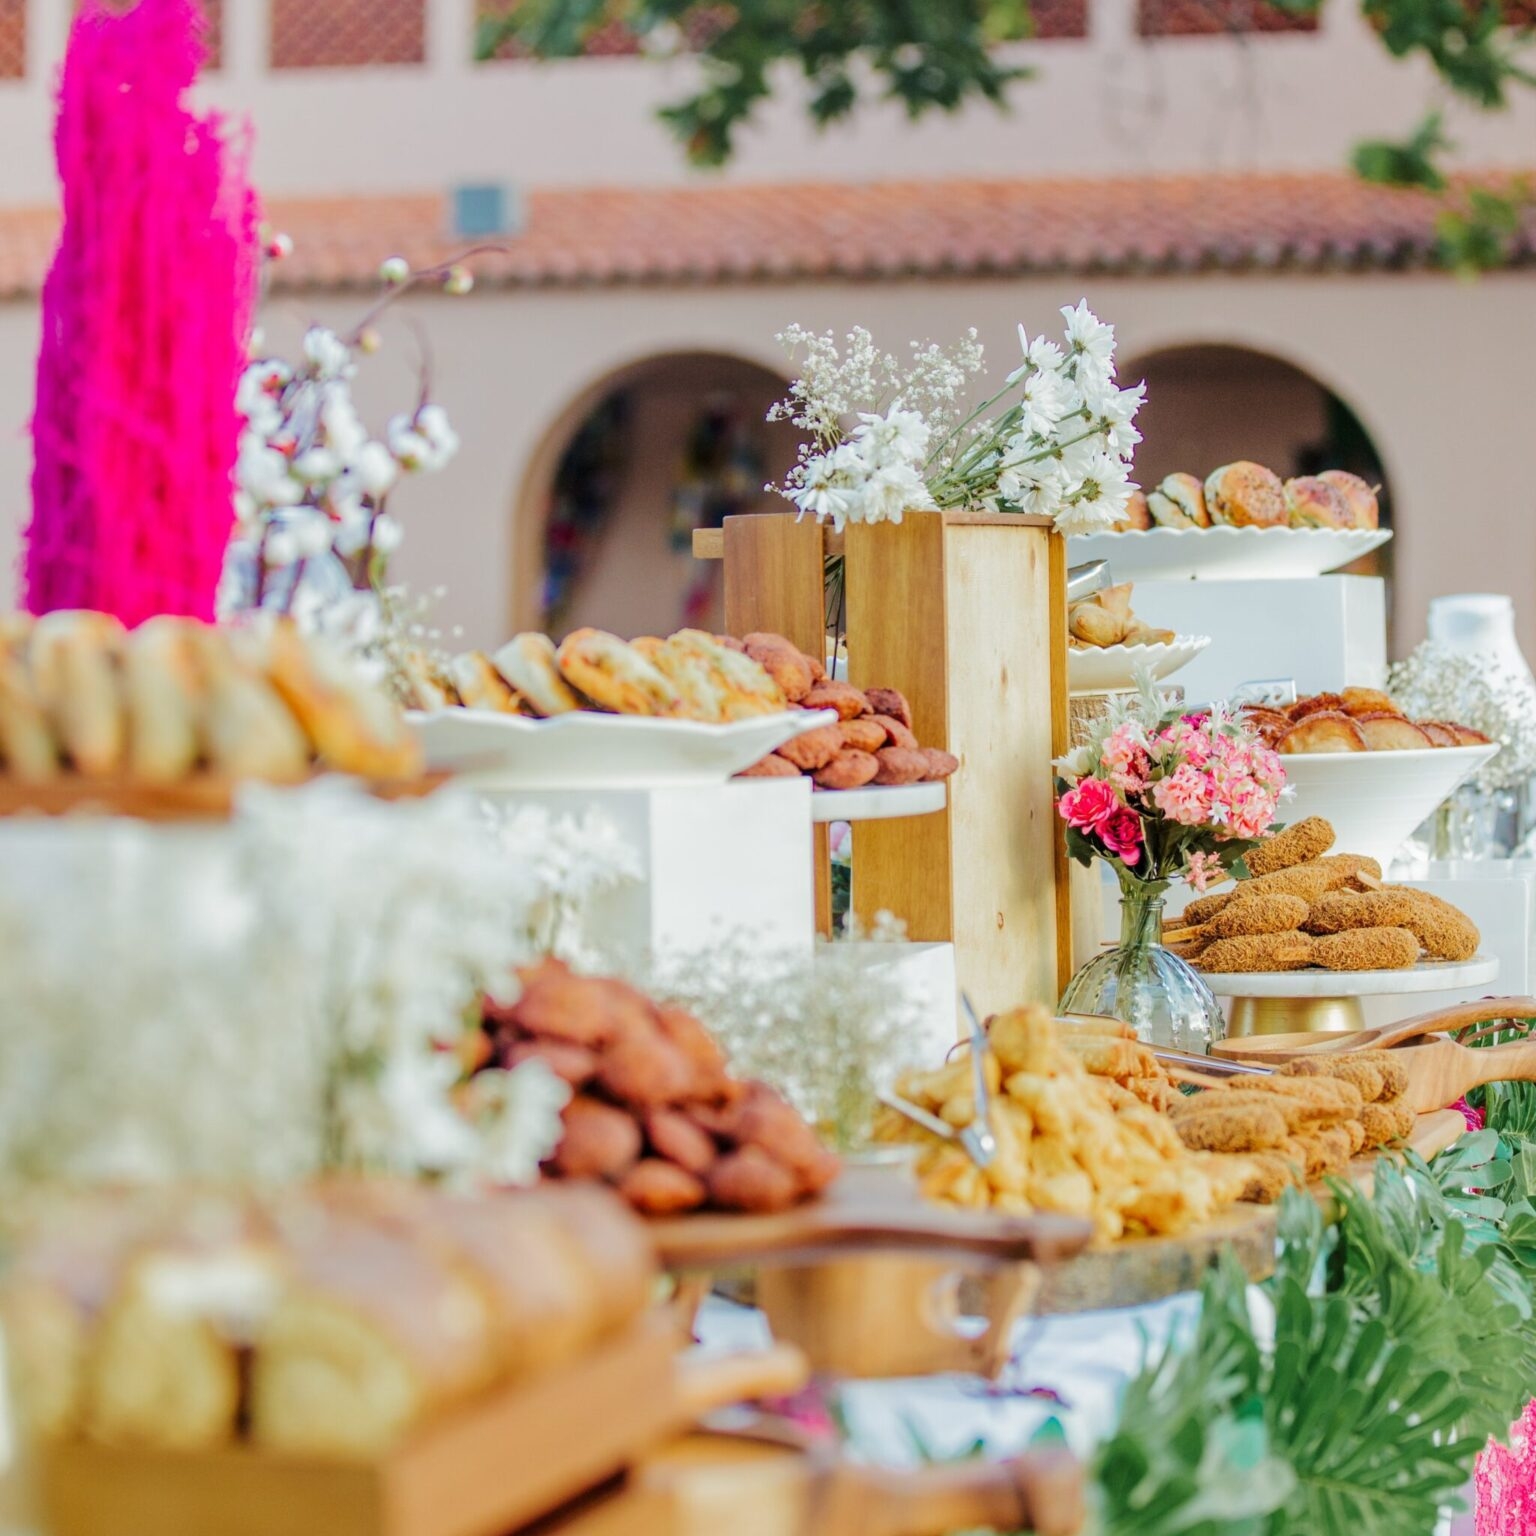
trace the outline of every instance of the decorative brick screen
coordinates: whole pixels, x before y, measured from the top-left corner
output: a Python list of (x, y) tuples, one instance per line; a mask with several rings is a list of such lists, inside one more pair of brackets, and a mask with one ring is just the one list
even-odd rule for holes
[(1240, 33), (1315, 32), (1318, 27), (1317, 15), (1297, 15), (1260, 0), (1138, 0), (1138, 32), (1148, 37), (1214, 35)]
[(425, 59), (426, 0), (272, 0), (270, 54), (271, 67), (276, 70), (379, 65), (421, 64)]
[(26, 48), (27, 0), (0, 0), (0, 79), (21, 79), (26, 74)]

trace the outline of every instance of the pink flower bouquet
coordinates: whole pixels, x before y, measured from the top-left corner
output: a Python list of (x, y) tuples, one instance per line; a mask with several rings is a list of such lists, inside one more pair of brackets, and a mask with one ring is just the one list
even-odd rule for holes
[(1198, 891), (1229, 876), (1272, 826), (1286, 778), (1279, 757), (1239, 722), (1219, 712), (1185, 715), (1151, 692), (1140, 701), (1140, 714), (1123, 711), (1107, 716), (1087, 743), (1056, 763), (1058, 803), (1071, 856), (1087, 866), (1095, 857), (1110, 861), (1125, 888), (1165, 888), (1173, 879), (1184, 878)]

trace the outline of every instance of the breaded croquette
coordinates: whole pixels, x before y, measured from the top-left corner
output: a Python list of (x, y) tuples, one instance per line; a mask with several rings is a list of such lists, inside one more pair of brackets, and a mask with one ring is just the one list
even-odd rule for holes
[(1256, 878), (1315, 860), (1327, 852), (1335, 840), (1334, 828), (1325, 818), (1308, 817), (1277, 833), (1249, 852), (1245, 859), (1250, 875)]
[(1199, 969), (1213, 973), (1243, 973), (1288, 971), (1303, 968), (1311, 963), (1315, 940), (1306, 934), (1294, 932), (1239, 936), (1214, 940), (1205, 946), (1198, 957)]
[(1245, 1153), (1245, 1160), (1253, 1167), (1254, 1173), (1244, 1191), (1242, 1198), (1248, 1202), (1270, 1204), (1276, 1202), (1287, 1189), (1295, 1186), (1299, 1181), (1294, 1163), (1279, 1151)]
[(1375, 1148), (1392, 1141), (1404, 1139), (1413, 1132), (1416, 1117), (1410, 1107), (1399, 1103), (1365, 1105), (1361, 1114), (1361, 1122), (1364, 1128), (1366, 1148)]
[(1200, 926), (1208, 922), (1223, 910), (1234, 898), (1235, 892), (1220, 892), (1200, 897), (1191, 902), (1178, 918), (1169, 920), (1172, 927)]
[(1365, 875), (1378, 882), (1383, 877), (1380, 863), (1369, 856), (1351, 853), (1329, 854), (1317, 860), (1318, 864), (1330, 874), (1329, 890), (1343, 888), (1360, 875)]
[(1367, 1103), (1379, 1100), (1383, 1095), (1384, 1077), (1382, 1069), (1373, 1062), (1363, 1060), (1357, 1054), (1343, 1053), (1338, 1055), (1304, 1057), (1289, 1062), (1276, 1069), (1281, 1076), (1320, 1076), (1353, 1083), (1359, 1089), (1362, 1099)]
[(1234, 898), (1240, 900), (1250, 900), (1259, 896), (1278, 893), (1298, 896), (1309, 904), (1319, 899), (1334, 883), (1333, 872), (1319, 860), (1279, 870), (1273, 873), (1241, 882), (1235, 887)]
[(1363, 1119), (1350, 1119), (1342, 1123), (1342, 1129), (1348, 1134), (1350, 1143), (1350, 1157), (1355, 1156), (1364, 1149), (1365, 1141), (1365, 1133)]
[(1405, 887), (1389, 887), (1388, 890), (1409, 897), (1414, 909), (1411, 919), (1400, 924), (1415, 934), (1431, 959), (1448, 961), (1470, 960), (1476, 953), (1482, 937), (1476, 925), (1452, 904), (1429, 892)]
[(1386, 888), (1381, 890), (1360, 892), (1336, 891), (1326, 895), (1313, 905), (1303, 926), (1307, 931), (1316, 935), (1332, 934), (1354, 929), (1388, 926), (1409, 928), (1415, 911), (1415, 903), (1399, 889)]
[(1258, 1104), (1239, 1108), (1212, 1107), (1204, 1112), (1182, 1116), (1175, 1121), (1176, 1131), (1187, 1148), (1212, 1152), (1242, 1152), (1279, 1147), (1287, 1138), (1286, 1122), (1279, 1108)]
[(1312, 941), (1312, 957), (1315, 963), (1327, 969), (1340, 972), (1400, 969), (1414, 965), (1419, 960), (1420, 948), (1418, 939), (1406, 927), (1382, 926), (1356, 929), (1315, 937)]
[(1295, 1138), (1306, 1151), (1306, 1179), (1311, 1180), (1342, 1171), (1351, 1156), (1351, 1139), (1342, 1125), (1310, 1131)]
[(1240, 936), (1290, 932), (1300, 929), (1308, 917), (1309, 905), (1299, 897), (1275, 892), (1228, 904), (1205, 925), (1203, 937), (1208, 940)]
[(1328, 1077), (1284, 1076), (1277, 1074), (1267, 1077), (1252, 1077), (1244, 1081), (1243, 1092), (1281, 1095), (1297, 1099), (1311, 1106), (1318, 1117), (1339, 1119), (1358, 1114), (1363, 1102), (1359, 1088), (1352, 1083)]
[(1381, 1102), (1395, 1101), (1405, 1093), (1408, 1085), (1408, 1072), (1406, 1063), (1395, 1051), (1382, 1049), (1349, 1053), (1355, 1061), (1370, 1064), (1382, 1073), (1383, 1087), (1379, 1098)]
[(1284, 1120), (1287, 1134), (1293, 1134), (1313, 1121), (1314, 1110), (1305, 1100), (1278, 1094), (1247, 1091), (1240, 1087), (1210, 1089), (1193, 1095), (1182, 1095), (1170, 1113), (1176, 1124), (1192, 1116), (1209, 1113), (1219, 1109), (1237, 1109), (1259, 1107), (1278, 1111)]

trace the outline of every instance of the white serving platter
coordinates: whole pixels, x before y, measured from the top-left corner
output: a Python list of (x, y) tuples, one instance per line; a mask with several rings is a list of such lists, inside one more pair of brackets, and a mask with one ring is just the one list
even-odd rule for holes
[(461, 708), (407, 714), (421, 740), (427, 761), (434, 769), (452, 771), (488, 788), (637, 788), (724, 782), (794, 737), (838, 719), (834, 711), (785, 711), (722, 724), (579, 711), (543, 720)]
[(1172, 642), (1140, 645), (1117, 645), (1106, 647), (1068, 648), (1069, 692), (1076, 694), (1108, 692), (1135, 688), (1137, 669), (1146, 668), (1154, 681), (1166, 678), (1185, 666), (1211, 643), (1210, 635), (1178, 636)]
[(942, 810), (948, 801), (946, 780), (906, 785), (880, 786), (872, 785), (850, 790), (816, 790), (812, 796), (812, 821), (818, 823), (891, 819), (929, 814)]
[(1357, 559), (1391, 540), (1391, 529), (1355, 530), (1215, 527), (1208, 528), (1135, 530), (1074, 535), (1068, 539), (1068, 561), (1073, 565), (1105, 559), (1116, 582), (1162, 579), (1298, 579), (1318, 576)]
[(1404, 841), (1465, 781), (1499, 751), (1497, 744), (1395, 751), (1289, 754), (1281, 757), (1291, 792), (1282, 802), (1280, 815), (1287, 824), (1315, 815), (1332, 823), (1336, 836), (1332, 851), (1365, 854), (1377, 860), (1385, 873)]
[(1478, 985), (1496, 980), (1500, 961), (1494, 956), (1477, 956), (1465, 962), (1427, 961), (1405, 968), (1356, 972), (1307, 969), (1282, 972), (1242, 973), (1198, 973), (1213, 992), (1222, 996), (1280, 999), (1410, 994)]

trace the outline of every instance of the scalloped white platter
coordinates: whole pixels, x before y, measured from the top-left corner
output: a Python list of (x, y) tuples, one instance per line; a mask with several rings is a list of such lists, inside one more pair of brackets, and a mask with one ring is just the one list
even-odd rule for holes
[(1318, 576), (1351, 562), (1390, 541), (1391, 529), (1356, 530), (1265, 528), (1218, 526), (1209, 528), (1135, 530), (1074, 535), (1068, 539), (1068, 561), (1073, 565), (1105, 559), (1115, 582), (1162, 579), (1300, 579)]
[(1137, 667), (1146, 667), (1155, 681), (1166, 678), (1187, 664), (1211, 643), (1211, 636), (1177, 636), (1173, 642), (1132, 646), (1120, 645), (1100, 648), (1068, 649), (1069, 692), (1075, 694), (1107, 692), (1134, 688)]
[(838, 719), (834, 711), (786, 711), (723, 724), (580, 711), (542, 720), (463, 708), (406, 714), (421, 740), (428, 763), (435, 769), (452, 771), (487, 788), (634, 788), (722, 783), (796, 736)]
[(816, 823), (889, 819), (929, 814), (942, 810), (947, 802), (946, 780), (905, 785), (869, 786), (850, 790), (816, 790), (812, 796), (812, 820)]

